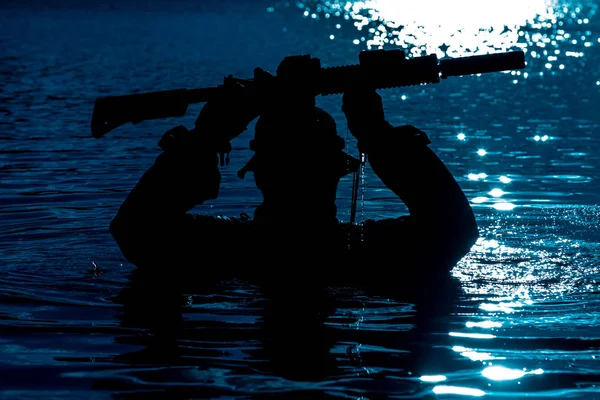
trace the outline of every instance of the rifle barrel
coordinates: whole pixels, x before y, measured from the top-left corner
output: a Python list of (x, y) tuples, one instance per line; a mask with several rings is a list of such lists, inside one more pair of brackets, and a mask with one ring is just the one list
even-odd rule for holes
[(508, 52), (485, 55), (478, 55), (445, 59), (440, 60), (440, 72), (443, 79), (452, 76), (472, 75), (476, 74), (492, 72), (498, 72), (510, 70), (521, 69), (525, 67), (525, 60), (523, 51)]

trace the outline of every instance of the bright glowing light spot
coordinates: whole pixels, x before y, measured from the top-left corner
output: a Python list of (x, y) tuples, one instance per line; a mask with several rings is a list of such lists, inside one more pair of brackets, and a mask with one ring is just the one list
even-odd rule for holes
[(567, 51), (565, 54), (566, 56), (573, 57), (582, 57), (584, 53), (580, 52)]
[(449, 335), (455, 337), (464, 337), (478, 339), (492, 339), (496, 337), (495, 335), (489, 334), (468, 333), (458, 332), (449, 332)]
[(516, 207), (514, 204), (507, 202), (502, 202), (500, 203), (496, 203), (492, 205), (493, 208), (497, 210), (504, 211), (508, 211), (512, 210)]
[(445, 376), (441, 375), (435, 375), (431, 376), (421, 376), (420, 379), (421, 381), (426, 382), (438, 382), (445, 381), (447, 378)]
[(478, 155), (481, 156), (485, 156), (487, 154), (486, 150), (482, 149), (479, 149), (477, 152)]
[(540, 137), (541, 136), (538, 135), (534, 136), (534, 140), (537, 141), (541, 140), (540, 139)]
[(488, 199), (488, 198), (483, 196), (480, 196), (473, 198), (471, 201), (474, 203), (478, 204), (486, 202)]
[(548, 140), (549, 137), (547, 135), (543, 135), (541, 138), (541, 141), (544, 141)]
[(482, 372), (482, 375), (491, 380), (499, 381), (506, 380), (511, 380), (518, 379), (522, 377), (526, 374), (524, 371), (497, 366), (494, 366), (485, 368)]
[(406, 100), (407, 96), (406, 95), (402, 95), (401, 98), (402, 100)]
[(468, 351), (469, 349), (465, 347), (461, 346), (453, 346), (452, 349), (453, 351), (460, 352)]
[(307, 15), (308, 17), (310, 13), (307, 11), (306, 10), (303, 14), (303, 16), (307, 17)]
[(461, 356), (467, 357), (473, 361), (480, 361), (501, 360), (505, 360), (507, 357), (495, 357), (488, 353), (482, 353), (474, 351), (471, 349), (461, 346), (452, 346), (452, 350), (461, 354)]
[(457, 136), (458, 139), (461, 140), (465, 140), (466, 137), (464, 133), (459, 133)]
[(477, 397), (485, 396), (485, 392), (481, 390), (463, 387), (449, 386), (441, 386), (436, 386), (432, 389), (433, 393), (438, 394), (450, 394), (465, 395)]
[(484, 321), (478, 322), (466, 322), (466, 327), (470, 328), (473, 327), (477, 327), (486, 329), (497, 328), (501, 327), (503, 323), (494, 321), (488, 320)]
[(513, 313), (514, 309), (503, 304), (502, 303), (498, 304), (492, 304), (484, 303), (479, 306), (480, 309), (491, 312), (496, 312)]
[(506, 184), (511, 182), (512, 180), (509, 178), (505, 176), (500, 176), (499, 179), (501, 182)]
[(506, 193), (502, 190), (497, 188), (493, 188), (488, 194), (494, 197), (500, 197)]
[(472, 180), (476, 180), (475, 181), (479, 179), (479, 176), (477, 174), (471, 173), (469, 174), (468, 175), (468, 179)]
[(494, 239), (488, 240), (484, 240), (482, 238), (480, 243), (483, 245), (484, 248), (498, 248), (500, 245), (498, 241)]
[(596, 85), (600, 85), (600, 81), (598, 81), (597, 80)]
[(332, 41), (335, 37), (334, 35), (330, 35), (329, 37)]
[[(489, 353), (482, 353), (474, 351), (465, 351), (467, 352), (462, 352), (461, 355), (470, 359), (473, 361), (486, 361), (495, 360), (500, 358), (498, 358), (493, 356)], [(503, 357), (499, 359), (506, 359)]]
[(529, 373), (536, 375), (540, 375), (544, 373), (544, 370), (542, 369), (537, 369), (532, 371)]
[(483, 173), (479, 173), (478, 176), (480, 179), (484, 179), (487, 178), (487, 174)]
[(552, 64), (550, 63), (546, 63), (545, 66), (547, 69), (551, 69), (552, 68)]
[(353, 42), (353, 44), (357, 45), (361, 42), (357, 39), (354, 39)]
[(336, 26), (336, 29), (340, 29), (341, 27), (341, 25), (340, 24), (336, 24), (335, 28)]

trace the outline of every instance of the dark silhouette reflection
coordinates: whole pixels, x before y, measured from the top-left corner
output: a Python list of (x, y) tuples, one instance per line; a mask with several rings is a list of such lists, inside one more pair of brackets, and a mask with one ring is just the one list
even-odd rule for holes
[(187, 300), (183, 293), (183, 287), (170, 277), (144, 275), (138, 270), (133, 272), (128, 286), (114, 300), (123, 306), (119, 315), (122, 327), (136, 329), (140, 328), (145, 331), (139, 335), (120, 338), (127, 343), (144, 346), (140, 351), (124, 355), (118, 359), (126, 363), (137, 364), (177, 365), (181, 362), (180, 351), (177, 341), (182, 339), (182, 334), (184, 327), (182, 312)]
[[(423, 374), (442, 373), (451, 369), (443, 362), (446, 356), (432, 345), (431, 335), (448, 332), (447, 317), (452, 309), (457, 288), (455, 280), (442, 279), (420, 285), (418, 289), (412, 284), (397, 285), (394, 291), (384, 287), (348, 287), (340, 288), (317, 285), (286, 286), (263, 284), (259, 286), (238, 281), (192, 283), (189, 278), (177, 279), (152, 272), (136, 270), (131, 275), (130, 284), (113, 300), (120, 305), (120, 327), (132, 330), (132, 335), (118, 337), (118, 343), (130, 346), (140, 346), (138, 350), (113, 357), (110, 361), (113, 366), (122, 366), (94, 383), (94, 389), (111, 391), (116, 398), (216, 398), (223, 396), (258, 399), (281, 398), (339, 398), (340, 393), (377, 399), (400, 394), (413, 394), (427, 399), (427, 390), (413, 379)], [(368, 307), (369, 299), (387, 298), (414, 306), (415, 312), (398, 315), (401, 324), (413, 326), (405, 331), (367, 329), (346, 329), (335, 323), (335, 317), (348, 308), (348, 302), (356, 302), (352, 294), (358, 291)], [(402, 350), (402, 356), (391, 359), (385, 350), (362, 355), (354, 351), (359, 344)], [(227, 307), (199, 313), (203, 317), (195, 320), (196, 305), (192, 299), (209, 302), (224, 300)], [(247, 291), (246, 295), (236, 298), (231, 293)], [(366, 373), (368, 369), (383, 372)]]
[[(335, 299), (330, 296), (326, 288), (315, 286), (311, 288), (265, 287), (266, 296), (262, 304), (262, 348), (253, 356), (260, 357), (262, 352), (267, 361), (264, 367), (265, 372), (274, 374), (293, 381), (323, 381), (338, 374), (335, 357), (329, 351), (335, 342), (333, 330), (324, 324), (327, 318), (335, 312)], [(306, 296), (306, 289), (310, 291), (311, 297)]]
[[(122, 305), (119, 317), (124, 328), (142, 328), (146, 333), (121, 339), (125, 342), (145, 346), (142, 350), (119, 357), (119, 361), (135, 364), (189, 365), (194, 351), (189, 347), (181, 348), (181, 340), (248, 341), (261, 342), (256, 350), (248, 350), (259, 362), (255, 363), (263, 373), (272, 374), (295, 380), (320, 380), (335, 374), (331, 357), (322, 358), (333, 343), (328, 338), (323, 322), (335, 311), (334, 301), (324, 287), (280, 288), (264, 285), (259, 291), (260, 297), (252, 300), (252, 314), (257, 319), (251, 323), (252, 329), (246, 330), (239, 336), (221, 336), (231, 334), (227, 328), (213, 334), (211, 327), (218, 331), (219, 326), (212, 321), (186, 321), (185, 314), (191, 310), (190, 297), (202, 299), (219, 296), (219, 286), (237, 285), (243, 289), (247, 284), (215, 281), (201, 284), (189, 283), (184, 279), (167, 279), (163, 276), (136, 270), (131, 276), (130, 284), (114, 300)], [(234, 319), (242, 315), (241, 311), (233, 315)], [(218, 357), (220, 352), (214, 351), (213, 356)], [(233, 303), (231, 312), (237, 312)], [(194, 332), (199, 327), (207, 328)], [(307, 289), (311, 295), (307, 296)]]

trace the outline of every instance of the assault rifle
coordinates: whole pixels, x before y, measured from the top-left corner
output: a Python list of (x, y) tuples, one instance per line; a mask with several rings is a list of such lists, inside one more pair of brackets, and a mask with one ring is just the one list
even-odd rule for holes
[[(322, 68), (319, 59), (306, 55), (286, 57), (279, 66), (276, 76), (278, 80), (307, 84), (310, 91), (315, 95), (329, 95), (342, 93), (359, 79), (377, 89), (382, 89), (438, 83), (443, 79), (450, 77), (521, 69), (525, 67), (524, 52), (517, 51), (443, 59), (439, 60), (435, 54), (418, 57), (406, 58), (404, 50), (366, 50), (359, 53), (359, 64)], [(224, 86), (220, 86), (191, 89), (180, 89), (115, 96), (101, 97), (96, 99), (91, 124), (93, 138), (99, 138), (123, 124), (130, 122), (135, 124), (145, 120), (184, 116), (189, 104), (205, 102)], [(229, 76), (224, 79), (238, 80), (251, 87), (254, 79), (240, 79)]]

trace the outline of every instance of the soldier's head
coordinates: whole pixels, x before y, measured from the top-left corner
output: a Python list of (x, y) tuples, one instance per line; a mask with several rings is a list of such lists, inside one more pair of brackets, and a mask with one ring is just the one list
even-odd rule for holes
[(264, 115), (259, 118), (255, 126), (255, 137), (249, 144), (255, 155), (241, 171), (252, 171), (257, 186), (262, 192), (264, 201), (256, 211), (255, 218), (278, 219), (293, 216), (298, 216), (314, 221), (335, 220), (337, 212), (335, 203), (338, 184), (341, 178), (347, 174), (358, 169), (359, 161), (344, 152), (345, 142), (337, 133), (336, 124), (332, 116), (320, 108), (314, 107), (301, 116), (296, 114), (291, 120), (288, 115), (284, 120), (277, 115)]

